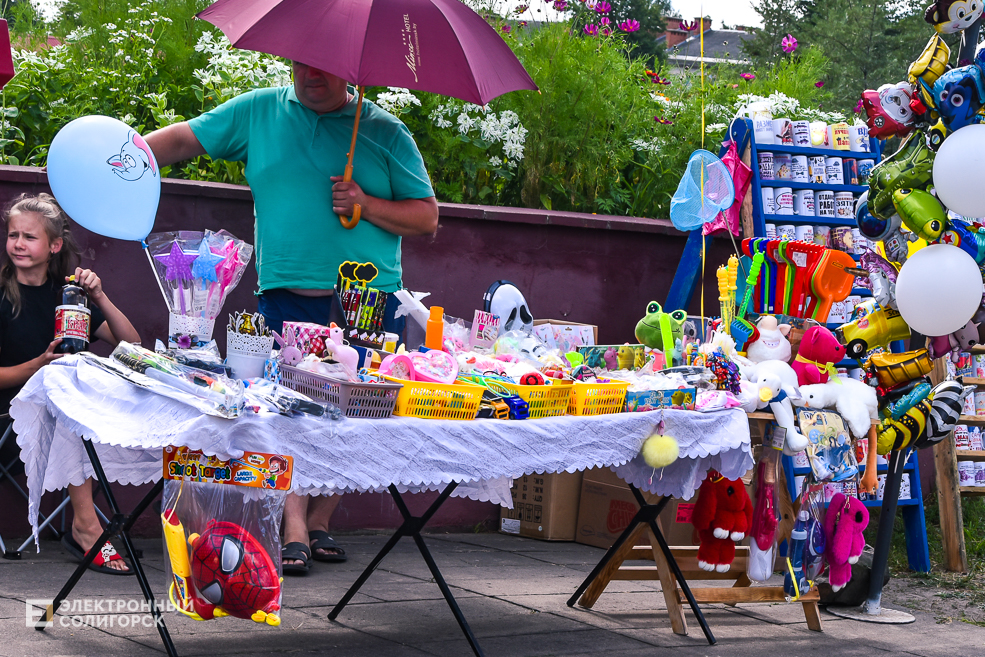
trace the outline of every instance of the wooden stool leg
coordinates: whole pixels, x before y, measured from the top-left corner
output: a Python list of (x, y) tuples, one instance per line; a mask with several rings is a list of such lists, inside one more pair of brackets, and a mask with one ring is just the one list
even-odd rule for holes
[(673, 632), (679, 635), (688, 635), (686, 619), (683, 612), (683, 606), (678, 597), (677, 584), (672, 571), (651, 530), (647, 532), (650, 541), (654, 560), (657, 568), (662, 591), (666, 604)]
[(579, 606), (591, 609), (611, 580), (613, 575), (618, 571), (627, 557), (634, 548), (636, 542), (646, 526), (641, 522), (606, 566), (589, 586), (578, 602)]
[(802, 602), (808, 627), (811, 630), (819, 632), (823, 631), (818, 604), (815, 600), (814, 602)]

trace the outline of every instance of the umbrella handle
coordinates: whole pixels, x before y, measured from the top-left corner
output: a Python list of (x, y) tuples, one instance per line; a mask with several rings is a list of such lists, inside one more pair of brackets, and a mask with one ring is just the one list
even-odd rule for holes
[[(353, 159), (358, 131), (364, 92), (364, 86), (358, 86), (358, 101), (355, 115), (353, 133), (349, 151), (347, 164), (344, 171), (343, 181), (348, 182), (352, 181)], [(361, 215), (361, 206), (358, 204), (354, 204), (352, 217), (338, 216), (343, 227), (351, 230), (359, 223)]]

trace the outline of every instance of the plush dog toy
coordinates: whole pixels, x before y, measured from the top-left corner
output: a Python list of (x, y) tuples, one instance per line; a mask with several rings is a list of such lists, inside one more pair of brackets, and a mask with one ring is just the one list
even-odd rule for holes
[(837, 378), (835, 364), (843, 359), (846, 353), (846, 348), (840, 344), (832, 332), (825, 327), (813, 326), (805, 331), (800, 345), (798, 354), (791, 366), (797, 374), (799, 385), (826, 383), (830, 376)]
[(794, 405), (817, 409), (835, 409), (847, 422), (852, 434), (860, 440), (868, 435), (872, 420), (879, 420), (877, 395), (874, 388), (854, 379), (841, 378), (839, 384), (832, 381), (822, 384), (805, 385), (800, 388), (801, 397)]
[(697, 561), (699, 567), (707, 571), (728, 572), (735, 556), (735, 543), (742, 540), (751, 527), (752, 521), (753, 505), (741, 480), (728, 480), (712, 469), (700, 487), (698, 499), (692, 517), (692, 523), (698, 532), (700, 539)]
[(844, 587), (851, 579), (851, 565), (857, 562), (862, 553), (865, 544), (863, 533), (869, 522), (869, 514), (863, 503), (856, 498), (848, 497), (841, 493), (835, 493), (825, 515), (824, 526), (826, 541), (825, 555), (829, 566), (829, 582), (833, 591), (837, 591)]

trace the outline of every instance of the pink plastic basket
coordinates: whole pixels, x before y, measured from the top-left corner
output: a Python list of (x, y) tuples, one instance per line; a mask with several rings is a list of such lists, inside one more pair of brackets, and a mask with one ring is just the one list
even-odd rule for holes
[(315, 400), (328, 402), (340, 408), (346, 417), (355, 418), (386, 418), (392, 415), (402, 383), (354, 383), (317, 374), (282, 364), (280, 369), (282, 385), (308, 396)]

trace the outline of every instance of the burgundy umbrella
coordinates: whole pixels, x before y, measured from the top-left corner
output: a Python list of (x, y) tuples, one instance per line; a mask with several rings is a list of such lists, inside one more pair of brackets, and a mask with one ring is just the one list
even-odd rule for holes
[[(234, 47), (263, 52), (291, 59), (336, 75), (359, 87), (359, 99), (345, 180), (350, 180), (364, 86), (394, 86), (451, 96), (480, 105), (508, 91), (538, 88), (503, 39), (484, 19), (458, 0), (219, 0), (197, 15), (222, 30)], [(340, 218), (347, 228), (354, 227), (358, 221), (358, 206), (351, 221)]]

